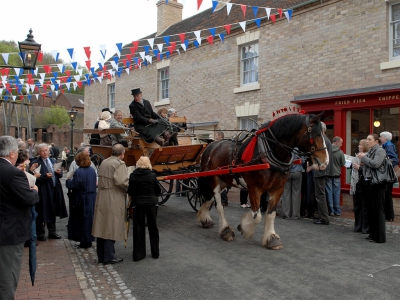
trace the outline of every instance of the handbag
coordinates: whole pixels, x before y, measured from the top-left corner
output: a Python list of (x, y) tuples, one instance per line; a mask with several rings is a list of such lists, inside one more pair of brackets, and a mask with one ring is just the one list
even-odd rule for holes
[(381, 184), (390, 184), (398, 182), (398, 179), (395, 172), (390, 159), (386, 156), (381, 165), (376, 169), (371, 168), (371, 183), (372, 185)]

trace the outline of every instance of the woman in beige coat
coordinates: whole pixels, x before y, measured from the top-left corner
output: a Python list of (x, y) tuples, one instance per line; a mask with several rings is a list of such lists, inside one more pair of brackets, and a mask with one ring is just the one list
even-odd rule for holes
[(96, 201), (93, 225), (92, 235), (97, 238), (97, 247), (98, 263), (113, 264), (121, 262), (123, 258), (116, 258), (114, 245), (116, 240), (123, 240), (127, 238), (127, 233), (125, 220), (126, 210), (126, 195), (129, 181), (128, 176), (128, 172), (124, 161), (123, 161), (125, 149), (122, 145), (118, 144), (113, 146), (112, 151), (112, 156), (106, 159), (101, 163), (98, 174), (98, 191)]

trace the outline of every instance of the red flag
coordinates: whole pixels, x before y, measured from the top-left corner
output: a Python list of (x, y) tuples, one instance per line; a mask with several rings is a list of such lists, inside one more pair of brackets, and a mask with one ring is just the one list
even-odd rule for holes
[(19, 98), (21, 100), (23, 100), (24, 96), (22, 95), (20, 95)]
[(247, 6), (245, 5), (240, 5), (244, 16), (246, 16), (246, 12)]
[(137, 50), (139, 45), (139, 41), (133, 41), (132, 43), (135, 50), (136, 51)]
[(77, 82), (78, 87), (82, 89), (82, 82), (80, 81)]
[(184, 43), (185, 39), (185, 33), (181, 33), (180, 32), (179, 37), (182, 43)]
[(176, 49), (176, 42), (170, 42), (171, 45), (174, 52)]
[(128, 62), (129, 60), (129, 63), (132, 59), (132, 54), (126, 54), (126, 58)]
[(197, 7), (198, 11), (201, 5), (203, 0), (197, 0), (198, 8)]
[(51, 73), (52, 67), (48, 65), (44, 65), (43, 67), (46, 73), (49, 74)]
[(61, 89), (61, 90), (62, 95), (65, 91), (64, 89)]
[(89, 71), (91, 67), (91, 61), (89, 60), (84, 62), (86, 63), (86, 65), (88, 69)]
[(215, 38), (211, 35), (207, 37), (207, 40), (210, 45), (214, 44), (213, 43), (213, 39)]
[(270, 18), (274, 24), (276, 21), (276, 15), (274, 14), (269, 16), (271, 17)]
[(278, 10), (280, 18), (282, 18), (282, 9), (280, 8), (276, 9)]
[(171, 46), (166, 47), (168, 48), (170, 55), (174, 54), (173, 53), (173, 47)]
[(126, 67), (127, 59), (122, 59), (122, 61), (125, 67)]
[(71, 74), (71, 71), (70, 70), (66, 70), (66, 74), (69, 78)]
[(129, 47), (129, 49), (132, 55), (134, 55), (137, 49), (138, 48), (133, 47)]
[(42, 85), (44, 90), (48, 89), (47, 88), (47, 84), (44, 84)]
[(227, 34), (230, 34), (231, 26), (231, 24), (227, 24), (229, 25), (224, 25), (224, 27), (227, 32)]
[(83, 47), (84, 50), (88, 60), (90, 60), (91, 53), (90, 48), (91, 47)]
[(37, 56), (37, 61), (42, 62), (43, 58), (43, 53), (41, 50)]

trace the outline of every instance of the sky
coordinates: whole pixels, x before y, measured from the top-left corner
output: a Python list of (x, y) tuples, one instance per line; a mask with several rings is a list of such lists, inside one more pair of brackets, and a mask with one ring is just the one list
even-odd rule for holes
[[(26, 0), (19, 0), (15, 1), (3, 1), (1, 5), (2, 15), (0, 34), (0, 40), (13, 41), (17, 42), (25, 40), (30, 28), (32, 28), (35, 41), (43, 46), (41, 51), (51, 53), (55, 50), (59, 53), (59, 57), (66, 62), (72, 61), (67, 49), (74, 48), (76, 53), (75, 60), (84, 65), (87, 58), (82, 47), (91, 47), (91, 55), (92, 65), (97, 64), (100, 58), (100, 45), (105, 45), (107, 50), (106, 60), (116, 53), (116, 43), (127, 44), (153, 33), (157, 31), (157, 8), (156, 3), (160, 0), (122, 0), (110, 1), (88, 0), (42, 0), (38, 1)], [(183, 19), (187, 18), (212, 6), (212, 0), (204, 0), (199, 10), (197, 10), (197, 0), (177, 0), (184, 5)], [(20, 11), (22, 16), (17, 16)]]

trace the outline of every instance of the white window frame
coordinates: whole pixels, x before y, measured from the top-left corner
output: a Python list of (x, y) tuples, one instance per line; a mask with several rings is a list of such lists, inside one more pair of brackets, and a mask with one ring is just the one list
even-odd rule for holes
[[(397, 31), (399, 38), (398, 38), (400, 41), (400, 17), (397, 21), (393, 21), (393, 7), (395, 6), (399, 6), (400, 8), (400, 1), (395, 1), (397, 2), (389, 3), (389, 59), (392, 60), (398, 60), (400, 59), (400, 55), (396, 56), (392, 56), (394, 55), (394, 35), (396, 28), (396, 24), (397, 26)], [(400, 43), (399, 41), (398, 47), (400, 48)]]
[(162, 99), (162, 84), (160, 79), (161, 77), (161, 73), (160, 71), (168, 69), (168, 97), (170, 93), (170, 86), (169, 82), (170, 78), (170, 60), (163, 60), (159, 62), (157, 62), (157, 71), (158, 69), (157, 76), (157, 85), (159, 93), (158, 100), (154, 104), (155, 107), (160, 106), (171, 104), (170, 103), (169, 97), (167, 98)]
[(108, 85), (108, 96), (109, 108), (111, 109), (115, 108), (115, 83)]
[[(249, 85), (253, 85), (258, 82), (258, 52), (259, 46), (258, 42), (253, 43), (242, 46), (240, 50), (241, 54), (240, 73), (240, 85), (243, 86)], [(245, 53), (254, 53), (254, 55), (245, 57)], [(250, 49), (252, 48), (257, 50), (253, 52), (245, 51)], [(247, 64), (247, 70), (245, 69)], [(247, 76), (246, 75), (247, 72)], [(247, 81), (246, 78), (247, 77)]]
[[(165, 68), (160, 70), (159, 71), (159, 100), (161, 101), (168, 100), (169, 98), (169, 68)], [(166, 76), (162, 76), (166, 74), (168, 76), (164, 77)], [(166, 96), (165, 94), (166, 91)]]
[[(239, 87), (235, 88), (233, 92), (238, 93), (249, 91), (258, 90), (260, 89), (260, 84), (258, 80), (259, 76), (259, 52), (260, 46), (259, 42), (260, 32), (256, 31), (253, 32), (249, 31), (244, 34), (238, 37), (237, 38), (237, 45), (239, 49), (240, 74), (240, 78)], [(248, 59), (252, 59), (252, 60), (256, 59), (256, 67), (257, 71), (256, 80), (252, 81), (253, 82), (244, 83), (244, 64)], [(251, 45), (257, 45), (257, 55), (251, 58), (247, 58), (243, 57), (244, 51), (245, 48)]]

